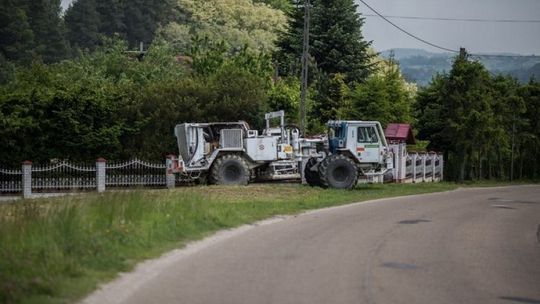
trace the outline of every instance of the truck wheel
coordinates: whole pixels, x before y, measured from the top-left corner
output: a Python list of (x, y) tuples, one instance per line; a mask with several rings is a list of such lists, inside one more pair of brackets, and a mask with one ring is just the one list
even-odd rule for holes
[(244, 158), (239, 155), (233, 154), (228, 154), (220, 157), (216, 159), (211, 169), (210, 176), (210, 180), (212, 184), (223, 185), (247, 185), (249, 181), (250, 177), (250, 171), (247, 163)]
[(314, 171), (310, 170), (313, 166), (317, 164), (317, 159), (315, 158), (310, 158), (307, 163), (304, 172), (304, 176), (308, 184), (313, 187), (322, 185), (321, 184), (319, 174), (317, 171)]
[(354, 188), (357, 182), (358, 174), (357, 168), (354, 162), (349, 158), (343, 155), (331, 155), (323, 160), (319, 166), (319, 174), (322, 188), (350, 189)]

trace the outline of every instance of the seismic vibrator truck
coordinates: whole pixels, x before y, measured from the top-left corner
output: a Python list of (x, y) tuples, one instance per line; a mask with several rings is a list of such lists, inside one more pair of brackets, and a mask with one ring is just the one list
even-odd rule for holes
[[(383, 175), (392, 165), (392, 160), (380, 122), (364, 121), (329, 121), (327, 135), (311, 138), (302, 138), (298, 127), (285, 124), (285, 115), (283, 111), (279, 111), (265, 114), (266, 127), (260, 134), (258, 130), (252, 130), (246, 122), (183, 123), (176, 126), (175, 131), (179, 152), (178, 158), (172, 159), (169, 165), (179, 181), (184, 181), (226, 185), (245, 185), (254, 180), (288, 180), (301, 179), (311, 185), (326, 188), (350, 189), (354, 187), (361, 176)], [(279, 120), (279, 125), (272, 126), (275, 120)]]

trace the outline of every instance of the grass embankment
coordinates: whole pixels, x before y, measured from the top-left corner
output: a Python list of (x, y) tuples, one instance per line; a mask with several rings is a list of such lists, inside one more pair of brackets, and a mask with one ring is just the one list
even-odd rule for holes
[(243, 187), (197, 187), (172, 190), (121, 192), (110, 192), (103, 195), (94, 194), (28, 201), (20, 201), (7, 205), (0, 205), (0, 302), (47, 303), (73, 302), (96, 288), (98, 283), (111, 279), (119, 272), (130, 270), (139, 261), (156, 256), (170, 249), (180, 247), (189, 241), (199, 239), (221, 229), (234, 227), (280, 214), (292, 214), (307, 210), (378, 198), (433, 192), (455, 189), (458, 185), (445, 183), (426, 183), (411, 185), (398, 184), (390, 185), (363, 185), (352, 191), (326, 190), (297, 185), (278, 184)]

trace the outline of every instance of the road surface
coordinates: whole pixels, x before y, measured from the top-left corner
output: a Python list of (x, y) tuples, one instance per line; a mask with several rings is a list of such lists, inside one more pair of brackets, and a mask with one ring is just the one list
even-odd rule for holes
[(540, 303), (540, 186), (509, 187), (460, 190), (442, 193), (381, 200), (313, 212), (238, 232), (226, 237), (216, 239), (191, 253), (182, 253), (157, 271), (149, 271), (147, 276), (139, 268), (139, 276), (125, 278), (113, 283), (87, 298), (85, 303), (229, 303), (233, 304), (252, 303), (356, 303)]

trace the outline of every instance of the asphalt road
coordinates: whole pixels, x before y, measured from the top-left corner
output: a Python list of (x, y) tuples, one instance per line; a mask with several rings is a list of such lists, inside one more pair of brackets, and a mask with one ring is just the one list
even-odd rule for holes
[(440, 303), (540, 303), (540, 186), (520, 186), (503, 188), (465, 189), (443, 193), (382, 200), (309, 213), (274, 223), (254, 228), (214, 242), (193, 254), (188, 254), (162, 269), (146, 282), (119, 297), (106, 290), (88, 302), (105, 303), (229, 303), (233, 304), (252, 303)]

